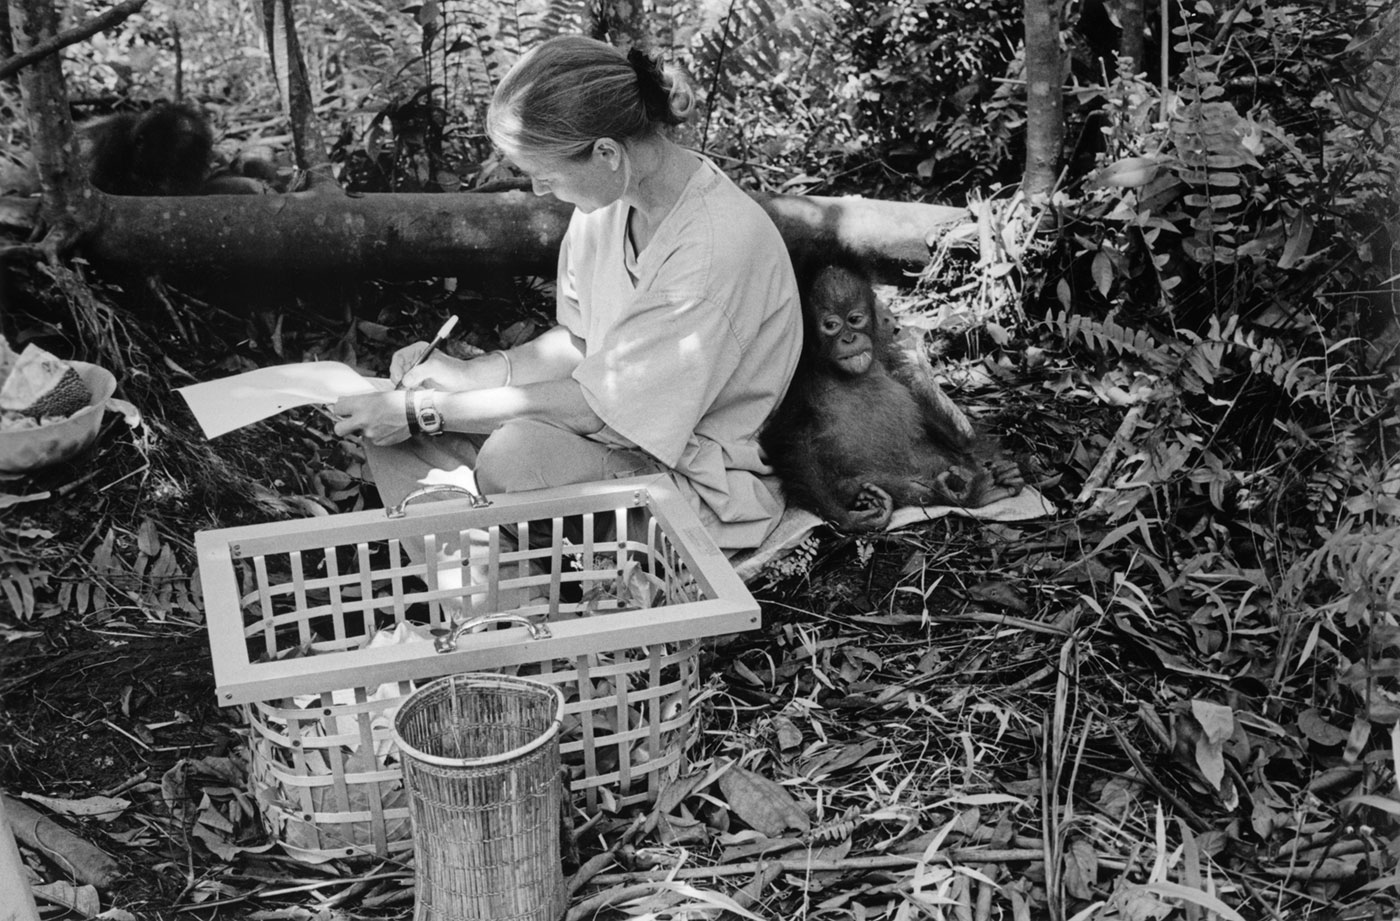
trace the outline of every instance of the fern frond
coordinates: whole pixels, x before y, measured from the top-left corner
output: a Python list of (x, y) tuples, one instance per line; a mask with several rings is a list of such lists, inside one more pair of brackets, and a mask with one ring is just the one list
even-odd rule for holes
[[(1238, 238), (1249, 191), (1260, 166), (1255, 155), (1260, 131), (1253, 121), (1241, 115), (1231, 103), (1203, 101), (1204, 95), (1198, 92), (1198, 98), (1187, 105), (1174, 117), (1170, 126), (1174, 157), (1170, 162), (1173, 169), (1191, 190), (1181, 199), (1191, 216), (1192, 236), (1183, 241), (1183, 249), (1192, 259), (1202, 264), (1233, 263), (1242, 255), (1241, 249), (1253, 242)], [(1210, 83), (1212, 75), (1192, 70), (1197, 82)]]
[(1180, 359), (1173, 375), (1179, 382), (1183, 390), (1192, 393), (1204, 393), (1215, 381), (1221, 372), (1226, 351), (1226, 343), (1213, 339), (1203, 339), (1190, 345)]
[(1306, 399), (1316, 403), (1325, 403), (1329, 391), (1320, 375), (1308, 365), (1321, 361), (1321, 357), (1290, 357), (1278, 341), (1264, 337), (1252, 330), (1236, 330), (1232, 338), (1233, 344), (1247, 353), (1251, 371), (1270, 377), (1291, 399), (1298, 400)]
[(804, 577), (809, 575), (820, 545), (820, 538), (814, 533), (809, 533), (797, 546), (766, 563), (762, 568), (760, 574), (761, 585), (769, 588), (792, 577)]
[(1100, 320), (1063, 310), (1048, 317), (1044, 322), (1068, 342), (1079, 339), (1092, 349), (1119, 354), (1130, 354), (1143, 360), (1156, 369), (1167, 371), (1177, 360), (1168, 347), (1162, 345), (1149, 333), (1140, 329), (1130, 329), (1116, 322), (1111, 317)]
[(519, 39), (522, 51), (533, 47), (550, 38), (565, 34), (575, 34), (584, 32), (587, 5), (586, 0), (547, 0), (540, 9), (522, 14)]
[(1286, 585), (1297, 593), (1318, 578), (1325, 576), (1334, 582), (1345, 592), (1368, 592), (1374, 597), (1394, 602), (1400, 590), (1400, 526), (1378, 528), (1371, 525), (1362, 525), (1362, 530), (1356, 530), (1357, 518), (1347, 518), (1333, 534), (1289, 573)]
[(809, 831), (806, 836), (809, 841), (823, 845), (834, 845), (851, 838), (858, 827), (862, 824), (863, 818), (860, 807), (852, 805), (839, 816), (821, 824)]
[(758, 83), (771, 80), (782, 72), (788, 61), (797, 57), (806, 58), (834, 24), (829, 14), (793, 0), (731, 0), (728, 10), (716, 23), (699, 33), (692, 43), (691, 68), (693, 73), (708, 76), (707, 85), (717, 77), (726, 84), (737, 79)]

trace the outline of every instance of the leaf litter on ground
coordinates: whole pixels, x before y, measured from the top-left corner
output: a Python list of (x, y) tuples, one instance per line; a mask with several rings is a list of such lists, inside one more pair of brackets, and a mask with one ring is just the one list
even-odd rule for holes
[[(1255, 563), (1242, 564), (1208, 527), (1163, 550), (1163, 521), (1142, 506), (1105, 514), (1100, 503), (1076, 515), (1006, 527), (946, 519), (908, 531), (857, 540), (826, 533), (805, 552), (804, 565), (759, 591), (766, 623), (759, 632), (728, 638), (708, 653), (704, 718), (687, 773), (667, 786), (650, 812), (576, 817), (570, 917), (924, 918), (1115, 918), (1320, 916), (1343, 905), (1385, 911), (1400, 890), (1393, 840), (1400, 818), (1391, 765), (1394, 625), (1374, 622), (1369, 655), (1362, 632), (1376, 609), (1336, 606), (1331, 620), (1289, 624)], [(232, 711), (219, 710), (197, 665), (207, 656), (187, 540), (198, 524), (148, 511), (134, 526), (97, 515), (68, 539), (41, 514), (52, 507), (36, 500), (14, 506), (30, 545), (2, 544), (23, 616), (6, 624), (4, 694), (35, 694), (46, 704), (16, 723), (11, 768), (56, 805), (107, 797), (130, 804), (108, 821), (73, 814), (71, 825), (123, 857), (134, 882), (104, 898), (143, 917), (199, 907), (270, 919), (406, 915), (412, 904), (412, 865), (406, 861), (298, 863), (266, 840), (247, 792), (242, 732)], [(1088, 472), (1095, 455), (1073, 452), (1063, 433), (1090, 430), (1106, 445), (1119, 421), (1073, 401), (1045, 402), (1036, 387), (1000, 379), (1008, 406), (1020, 402), (1038, 468)], [(340, 470), (342, 445), (302, 433), (314, 461), (285, 490), (248, 490), (257, 518), (362, 501)], [(34, 630), (61, 626), (64, 644), (30, 658)], [(109, 446), (113, 482), (146, 458)], [(1346, 692), (1373, 701), (1370, 711), (1349, 709), (1324, 680), (1330, 672)], [(83, 915), (93, 903), (59, 886), (43, 892)], [(48, 885), (54, 870), (27, 850), (38, 884)], [(620, 583), (616, 593), (645, 605), (647, 587)], [(78, 501), (107, 481), (79, 485)], [(1048, 490), (1069, 511), (1071, 495)], [(76, 724), (88, 738), (66, 739)]]

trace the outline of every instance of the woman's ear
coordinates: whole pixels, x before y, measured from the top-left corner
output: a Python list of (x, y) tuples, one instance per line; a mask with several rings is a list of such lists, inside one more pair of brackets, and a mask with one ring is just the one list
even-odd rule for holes
[(603, 161), (610, 170), (617, 170), (622, 166), (623, 158), (621, 146), (615, 139), (604, 137), (596, 140), (593, 146), (593, 156)]

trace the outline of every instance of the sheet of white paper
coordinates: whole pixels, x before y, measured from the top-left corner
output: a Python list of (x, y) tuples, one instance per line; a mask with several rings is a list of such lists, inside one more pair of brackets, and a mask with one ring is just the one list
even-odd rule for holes
[(366, 378), (349, 366), (339, 362), (325, 361), (282, 365), (263, 368), (219, 379), (178, 388), (208, 438), (213, 438), (297, 406), (333, 403), (342, 396), (393, 389), (392, 384), (384, 379)]

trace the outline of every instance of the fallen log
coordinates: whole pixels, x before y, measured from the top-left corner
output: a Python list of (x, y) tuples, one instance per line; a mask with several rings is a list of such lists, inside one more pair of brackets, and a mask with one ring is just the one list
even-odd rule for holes
[[(518, 191), (469, 194), (373, 194), (354, 196), (322, 190), (303, 193), (257, 196), (140, 197), (100, 196), (99, 220), (85, 241), (85, 252), (95, 263), (165, 275), (200, 277), (214, 270), (242, 277), (283, 274), (395, 279), (465, 276), (480, 272), (552, 276), (572, 206)], [(754, 195), (775, 222), (794, 256), (846, 253), (865, 263), (882, 282), (904, 283), (927, 263), (930, 242), (966, 215), (962, 207), (817, 196)], [(38, 200), (0, 199), (0, 223), (20, 230), (37, 222)]]

